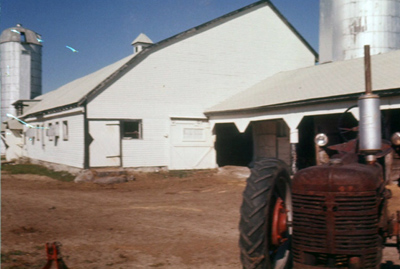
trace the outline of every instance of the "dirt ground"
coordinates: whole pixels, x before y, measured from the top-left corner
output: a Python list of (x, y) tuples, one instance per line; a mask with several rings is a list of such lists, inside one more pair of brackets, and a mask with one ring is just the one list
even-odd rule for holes
[[(227, 173), (221, 175), (215, 171), (204, 171), (183, 174), (155, 173), (137, 173), (135, 181), (120, 184), (106, 185), (87, 183), (60, 182), (43, 176), (2, 174), (1, 197), (1, 210), (2, 268), (42, 268), (46, 261), (45, 242), (60, 242), (64, 261), (69, 268), (240, 268), (238, 241), (238, 226), (241, 197), (245, 184), (243, 179), (231, 176)], [(385, 248), (385, 264), (400, 264), (396, 250)], [(392, 186), (394, 197), (391, 201), (391, 210), (400, 209), (400, 188)], [(396, 265), (391, 268), (400, 268)]]

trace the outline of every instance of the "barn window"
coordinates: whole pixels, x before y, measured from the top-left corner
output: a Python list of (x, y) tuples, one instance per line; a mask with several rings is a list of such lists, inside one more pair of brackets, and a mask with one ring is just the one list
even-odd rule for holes
[(29, 140), (30, 141), (34, 141), (35, 137), (35, 129), (33, 128), (28, 128), (25, 133), (25, 135)]
[(136, 120), (138, 121), (123, 121), (121, 125), (122, 129), (122, 137), (125, 139), (142, 139), (142, 121), (140, 120)]
[(48, 125), (48, 129), (46, 130), (46, 134), (49, 138), (49, 141), (53, 141), (54, 135), (54, 126), (53, 128), (52, 123), (49, 123)]
[(54, 133), (55, 137), (59, 137), (60, 135), (60, 133), (59, 122), (56, 122), (54, 128)]
[(45, 128), (45, 125), (43, 124), (41, 124), (40, 131), (41, 133), (42, 145), (44, 145), (45, 139), (44, 140), (45, 130), (44, 132)]
[(39, 141), (40, 141), (40, 125), (38, 125), (40, 124), (36, 125), (36, 140)]
[(63, 131), (63, 140), (66, 141), (68, 140), (68, 123), (67, 121), (63, 121), (62, 125)]
[(183, 131), (183, 141), (205, 141), (205, 131), (204, 129), (196, 128), (184, 128)]

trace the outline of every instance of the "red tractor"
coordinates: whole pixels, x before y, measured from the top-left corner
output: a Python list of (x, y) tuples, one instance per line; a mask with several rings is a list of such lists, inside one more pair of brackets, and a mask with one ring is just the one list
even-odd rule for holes
[[(385, 186), (389, 183), (385, 179), (382, 166), (377, 160), (392, 150), (389, 142), (381, 142), (381, 122), (379, 106), (379, 97), (371, 92), (369, 46), (365, 46), (366, 93), (357, 99), (360, 115), (359, 128), (352, 128), (358, 131), (358, 138), (329, 148), (337, 151), (327, 164), (309, 167), (299, 171), (291, 178), (287, 165), (282, 161), (275, 159), (261, 159), (255, 162), (243, 194), (243, 202), (241, 208), (241, 217), (239, 226), (240, 234), (239, 244), (241, 252), (241, 261), (244, 268), (380, 268), (383, 247), (390, 245), (400, 249), (400, 233), (399, 229), (400, 211), (397, 212), (397, 216), (389, 216), (387, 205), (392, 193)], [(321, 146), (326, 145), (326, 136), (320, 133), (315, 140)], [(400, 133), (393, 135), (392, 144), (400, 146)], [(395, 237), (395, 243), (388, 244), (386, 239)]]

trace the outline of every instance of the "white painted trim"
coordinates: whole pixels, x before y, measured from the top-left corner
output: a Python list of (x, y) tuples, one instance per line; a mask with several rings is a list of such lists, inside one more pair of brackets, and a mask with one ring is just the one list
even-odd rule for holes
[(299, 143), (299, 133), (298, 129), (290, 129), (290, 143), (295, 144)]
[(25, 121), (28, 122), (34, 122), (38, 121), (47, 120), (51, 119), (55, 117), (63, 117), (71, 115), (69, 114), (74, 114), (80, 112), (84, 113), (84, 108), (82, 107), (76, 107), (78, 108), (70, 109), (66, 111), (59, 112), (46, 115), (42, 115), (44, 116), (39, 118), (37, 117), (31, 117), (26, 119)]
[(246, 119), (238, 119), (240, 120), (236, 120), (234, 123), (239, 131), (240, 133), (244, 133), (246, 129), (250, 122), (250, 120)]
[(205, 120), (209, 119), (205, 116), (184, 116), (180, 115), (180, 116), (175, 115), (171, 115), (168, 117), (172, 120)]

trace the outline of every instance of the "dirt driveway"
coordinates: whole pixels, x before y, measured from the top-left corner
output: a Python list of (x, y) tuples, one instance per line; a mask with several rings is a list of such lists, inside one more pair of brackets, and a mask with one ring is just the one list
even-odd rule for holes
[[(90, 183), (77, 183), (60, 182), (43, 176), (2, 174), (2, 205), (1, 210), (2, 268), (41, 268), (46, 262), (44, 243), (57, 241), (62, 243), (61, 251), (69, 268), (241, 268), (239, 260), (238, 233), (239, 208), (241, 203), (241, 194), (245, 185), (244, 180), (208, 171), (172, 176), (167, 173), (137, 173), (136, 180), (127, 183), (110, 185), (101, 185)], [(400, 208), (400, 190), (394, 189), (392, 208)], [(384, 257), (399, 264), (395, 251)]]

